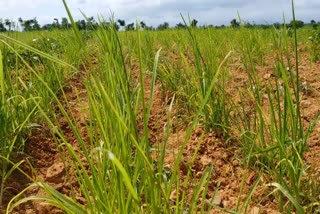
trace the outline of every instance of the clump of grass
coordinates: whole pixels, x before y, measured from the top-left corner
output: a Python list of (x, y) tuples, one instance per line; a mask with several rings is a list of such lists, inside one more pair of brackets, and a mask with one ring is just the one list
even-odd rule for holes
[(1, 141), (0, 150), (0, 155), (1, 159), (0, 164), (0, 174), (1, 178), (0, 191), (0, 206), (3, 206), (4, 195), (6, 187), (6, 183), (9, 177), (15, 169), (17, 169), (23, 161), (18, 161), (16, 164), (9, 161), (17, 156), (17, 151), (23, 149), (25, 138), (26, 126), (29, 126), (30, 118), (34, 116), (36, 109), (34, 106), (30, 105), (31, 101), (25, 96), (20, 95), (10, 84), (12, 82), (10, 77), (7, 73), (8, 71), (3, 62), (8, 58), (4, 57), (0, 48), (0, 90), (1, 94), (0, 101), (0, 143)]
[[(274, 182), (269, 185), (274, 187), (279, 204), (279, 210), (282, 212), (291, 212), (295, 209), (299, 214), (304, 212), (303, 206), (304, 196), (300, 194), (304, 188), (303, 180), (305, 173), (306, 166), (303, 160), (303, 156), (307, 148), (307, 141), (311, 131), (315, 123), (311, 123), (309, 129), (304, 130), (300, 108), (300, 86), (297, 44), (297, 32), (295, 28), (293, 30), (293, 41), (287, 33), (278, 33), (287, 31), (284, 23), (284, 29), (276, 30), (275, 44), (277, 54), (274, 67), (274, 80), (270, 80), (263, 86), (257, 74), (256, 65), (251, 56), (250, 45), (252, 41), (248, 40), (249, 36), (244, 37), (244, 55), (247, 57), (243, 61), (247, 71), (250, 85), (247, 93), (253, 102), (251, 108), (251, 112), (247, 113), (244, 99), (242, 103), (243, 115), (244, 120), (242, 132), (244, 134), (242, 139), (244, 150), (248, 157), (248, 161), (257, 166), (261, 167), (273, 176)], [(291, 52), (295, 54), (293, 69), (285, 69), (291, 65)], [(292, 42), (294, 49), (290, 49), (290, 42)], [(295, 18), (293, 9), (293, 17)], [(315, 120), (317, 122), (318, 116)]]
[[(87, 126), (90, 139), (88, 143), (84, 140), (71, 113), (61, 104), (58, 97), (43, 77), (36, 75), (38, 79), (50, 94), (58, 106), (62, 114), (68, 122), (81, 147), (81, 151), (77, 153), (59, 130), (54, 134), (59, 136), (59, 143), (64, 145), (70, 156), (70, 160), (75, 167), (75, 173), (80, 189), (72, 190), (81, 192), (87, 202), (83, 205), (78, 203), (73, 195), (69, 197), (58, 192), (45, 183), (38, 182), (34, 184), (46, 190), (47, 196), (33, 196), (18, 200), (20, 195), (13, 199), (7, 211), (28, 200), (45, 200), (48, 204), (58, 207), (67, 213), (108, 213), (163, 212), (180, 211), (186, 208), (186, 198), (175, 205), (168, 199), (173, 189), (180, 190), (180, 170), (179, 165), (182, 157), (182, 153), (193, 130), (196, 126), (205, 107), (209, 100), (211, 92), (215, 85), (215, 79), (210, 83), (197, 111), (195, 118), (189, 128), (183, 145), (175, 162), (170, 180), (164, 180), (162, 174), (164, 167), (164, 157), (165, 147), (160, 153), (157, 168), (154, 167), (149, 149), (148, 130), (148, 124), (157, 74), (157, 67), (160, 51), (156, 53), (153, 69), (151, 75), (152, 82), (151, 87), (151, 96), (145, 99), (144, 74), (142, 70), (141, 36), (138, 28), (136, 32), (137, 38), (137, 51), (140, 63), (139, 82), (137, 86), (131, 87), (130, 76), (131, 72), (127, 70), (123, 54), (122, 46), (116, 31), (112, 28), (101, 28), (96, 31), (95, 35), (99, 42), (99, 50), (102, 58), (98, 68), (89, 63), (87, 69), (91, 70), (87, 77), (86, 89), (88, 94), (91, 119)], [(202, 189), (208, 184), (213, 168), (209, 166), (195, 190), (190, 207), (192, 213), (196, 209), (196, 205), (200, 195), (207, 193)], [(49, 126), (53, 128), (54, 124), (45, 109), (41, 105), (37, 105), (39, 111), (46, 120)], [(85, 56), (85, 61), (89, 62), (90, 58), (89, 52), (81, 37), (77, 37)], [(143, 127), (140, 136), (138, 131), (137, 118), (139, 113), (138, 109), (142, 109)], [(46, 56), (59, 65), (65, 65), (60, 61), (43, 53), (39, 53), (42, 57)], [(89, 167), (87, 171), (80, 156), (84, 158)], [(75, 36), (79, 33), (73, 22)], [(38, 99), (31, 94), (31, 98), (34, 102)], [(66, 5), (65, 5), (71, 21), (71, 15)], [(34, 74), (38, 73), (30, 68)], [(29, 47), (30, 51), (36, 51)]]
[[(230, 127), (229, 118), (231, 107), (230, 101), (226, 91), (226, 83), (228, 79), (228, 70), (226, 69), (231, 53), (230, 49), (223, 49), (218, 40), (212, 34), (214, 29), (197, 29), (192, 26), (184, 30), (176, 31), (174, 37), (179, 38), (174, 45), (177, 46), (177, 51), (172, 52), (168, 52), (166, 59), (162, 65), (159, 74), (159, 78), (163, 84), (163, 87), (170, 90), (176, 94), (178, 98), (178, 105), (189, 113), (187, 118), (192, 118), (192, 116), (199, 108), (204, 98), (209, 94), (210, 98), (202, 113), (201, 124), (208, 131), (212, 129), (227, 136)], [(213, 90), (209, 92), (212, 81), (216, 81)], [(208, 38), (202, 41), (197, 34), (201, 34), (201, 38)]]
[[(64, 0), (67, 12), (72, 23), (73, 33), (65, 32), (69, 37), (67, 41), (57, 36), (58, 49), (53, 49), (45, 40), (36, 45), (28, 45), (18, 40), (0, 34), (4, 59), (0, 61), (0, 88), (1, 92), (0, 121), (4, 126), (0, 127), (1, 153), (3, 157), (0, 192), (1, 201), (6, 179), (21, 163), (13, 164), (9, 161), (14, 153), (16, 147), (22, 147), (24, 141), (23, 134), (28, 123), (41, 115), (51, 129), (55, 128), (54, 118), (58, 115), (49, 106), (54, 102), (58, 107), (60, 112), (66, 119), (82, 150), (76, 151), (61, 131), (57, 130), (54, 136), (58, 145), (66, 149), (68, 155), (66, 159), (73, 166), (78, 188), (72, 190), (69, 196), (61, 194), (48, 184), (36, 181), (29, 187), (38, 186), (46, 191), (47, 196), (33, 196), (22, 198), (23, 192), (15, 197), (8, 206), (7, 212), (29, 200), (43, 200), (67, 213), (114, 213), (203, 212), (207, 209), (205, 200), (199, 201), (207, 196), (209, 182), (215, 166), (210, 166), (205, 169), (190, 199), (187, 191), (188, 183), (193, 177), (189, 168), (183, 183), (180, 168), (183, 153), (194, 128), (199, 125), (228, 137), (237, 139), (243, 149), (245, 160), (245, 167), (256, 167), (264, 173), (271, 175), (272, 180), (268, 185), (279, 201), (279, 211), (302, 213), (309, 210), (314, 211), (318, 205), (318, 188), (308, 184), (313, 193), (306, 193), (304, 176), (306, 167), (303, 158), (309, 136), (318, 119), (312, 122), (308, 129), (304, 130), (300, 110), (300, 87), (297, 47), (297, 33), (295, 29), (289, 32), (284, 24), (282, 28), (271, 31), (256, 29), (222, 30), (189, 28), (175, 31), (151, 32), (140, 32), (138, 24), (135, 31), (118, 34), (113, 27), (113, 19), (110, 25), (101, 27), (93, 32), (82, 34), (77, 28)], [(175, 95), (170, 104), (170, 109), (175, 105), (181, 106), (188, 111), (187, 121), (188, 125), (186, 136), (168, 177), (164, 165), (168, 134), (172, 131), (170, 111), (168, 113), (168, 122), (164, 130), (163, 147), (157, 151), (156, 160), (151, 157), (148, 125), (157, 78), (161, 81), (164, 88), (172, 91)], [(85, 141), (63, 91), (64, 80), (80, 66), (86, 71), (85, 82), (90, 114), (86, 129), (90, 139)], [(240, 59), (248, 77), (248, 88), (240, 92), (241, 101), (240, 106), (230, 98), (228, 84), (230, 77), (228, 63), (238, 63)], [(271, 38), (276, 55), (273, 66), (274, 78), (264, 83), (258, 75), (258, 65), (266, 65), (265, 57)], [(245, 201), (238, 201), (236, 211), (246, 212), (255, 189), (262, 180), (260, 176), (252, 186)], [(146, 97), (144, 81), (146, 75), (144, 69), (148, 69), (151, 80), (150, 97)], [(75, 196), (76, 191), (85, 198), (85, 203), (80, 205)], [(36, 63), (25, 57), (23, 53), (40, 58)], [(197, 150), (201, 143), (201, 138), (192, 157), (191, 165), (197, 156)], [(138, 61), (138, 70), (131, 70), (133, 60)], [(175, 191), (177, 195), (175, 202), (170, 200), (170, 194)], [(5, 74), (10, 69), (16, 69), (11, 78)], [(21, 66), (26, 72), (21, 76), (17, 71)], [(138, 128), (138, 118), (142, 118), (142, 127)], [(11, 66), (7, 64), (7, 55), (11, 57)], [(165, 62), (161, 62), (163, 51), (166, 56)], [(138, 81), (133, 81), (133, 74), (139, 77)], [(97, 63), (92, 64), (92, 58), (98, 58)], [(62, 105), (61, 99), (65, 99), (66, 106)], [(235, 33), (234, 37), (226, 37), (231, 33)], [(233, 136), (235, 128), (239, 136)], [(107, 22), (100, 16), (101, 23)], [(92, 53), (92, 45), (97, 55)], [(296, 54), (292, 60), (292, 50)], [(170, 35), (175, 41), (167, 39)], [(174, 47), (173, 53), (167, 51)], [(220, 208), (228, 213), (232, 211)], [(157, 42), (162, 44), (160, 49)], [(58, 59), (64, 57), (65, 61)], [(231, 58), (231, 54), (237, 57)]]
[[(39, 113), (38, 106), (42, 106), (51, 117), (54, 115), (52, 110), (48, 107), (54, 100), (38, 77), (47, 83), (53, 92), (58, 94), (61, 90), (61, 84), (69, 75), (75, 68), (71, 66), (66, 70), (66, 64), (49, 55), (54, 53), (58, 56), (62, 56), (63, 52), (57, 41), (52, 39), (44, 38), (41, 41), (37, 40), (33, 41), (28, 39), (23, 38), (20, 34), (12, 35), (0, 34), (0, 54), (1, 52), (0, 67), (1, 85), (0, 90), (2, 95), (0, 99), (0, 120), (1, 124), (0, 133), (0, 138), (1, 144), (0, 148), (1, 164), (1, 176), (0, 199), (1, 207), (3, 200), (3, 196), (8, 188), (6, 183), (11, 174), (15, 171), (22, 162), (18, 160), (20, 154), (24, 154), (24, 149), (25, 143), (33, 127), (38, 126), (38, 123), (44, 122)], [(29, 41), (28, 44), (14, 39), (15, 36), (21, 39)], [(45, 54), (38, 49), (48, 52)], [(55, 62), (60, 62), (59, 66)], [(54, 47), (51, 45), (58, 45)]]
[(308, 39), (310, 43), (311, 55), (311, 60), (312, 62), (316, 62), (319, 61), (320, 57), (320, 30), (318, 27), (317, 29), (313, 29), (311, 36), (310, 35)]

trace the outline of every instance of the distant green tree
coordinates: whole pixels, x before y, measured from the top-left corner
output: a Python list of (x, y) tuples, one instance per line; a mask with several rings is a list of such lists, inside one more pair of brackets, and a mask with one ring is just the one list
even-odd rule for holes
[(131, 23), (127, 25), (126, 24), (125, 29), (127, 31), (131, 31), (135, 30), (134, 23)]
[(4, 24), (5, 25), (7, 26), (7, 30), (10, 31), (11, 31), (12, 23), (9, 19), (5, 19)]
[(150, 31), (155, 30), (155, 28), (151, 26), (145, 26), (145, 30), (149, 30)]
[(112, 23), (104, 21), (102, 22), (100, 22), (100, 26), (107, 30), (110, 30), (111, 28), (115, 30), (116, 31), (118, 31), (120, 27), (119, 26), (118, 24), (114, 22)]
[(296, 29), (304, 27), (304, 22), (300, 20), (295, 20), (295, 22), (292, 20), (289, 25), (289, 27), (293, 28), (295, 25)]
[(75, 22), (75, 23), (79, 30), (87, 30), (87, 24), (85, 20), (79, 20)]
[(180, 22), (181, 23), (176, 24), (175, 28), (179, 29), (186, 28), (188, 27), (184, 24)]
[(32, 20), (28, 20), (24, 21), (24, 31), (32, 31), (32, 25), (31, 27), (32, 23)]
[(31, 26), (30, 28), (30, 22), (29, 21), (25, 21), (20, 17), (19, 16), (18, 20), (20, 24), (21, 27), (23, 27), (23, 30), (26, 31), (30, 31)]
[(41, 30), (44, 30), (49, 31), (54, 29), (55, 27), (51, 24), (46, 24), (42, 26)]
[(257, 25), (255, 26), (263, 29), (267, 29), (271, 27), (273, 25), (263, 24), (259, 24), (261, 25)]
[(54, 20), (52, 24), (54, 27), (54, 28), (59, 29), (61, 28), (59, 21), (59, 19), (58, 18), (54, 18)]
[(24, 22), (23, 20), (23, 25), (22, 26), (24, 27), (24, 31), (32, 31), (31, 20), (25, 20)]
[(140, 24), (141, 28), (145, 29), (146, 27), (146, 25), (144, 21), (141, 21)]
[(23, 20), (20, 16), (18, 19), (18, 21), (20, 24), (21, 26), (23, 24)]
[(68, 19), (65, 17), (63, 17), (61, 21), (61, 28), (64, 29), (69, 29), (71, 26), (69, 23)]
[(41, 28), (41, 27), (36, 18), (35, 16), (31, 21), (32, 32), (33, 31), (42, 29)]
[(311, 20), (310, 23), (310, 24), (315, 30), (318, 26), (318, 25), (316, 21), (315, 20)]
[(31, 31), (40, 30), (41, 28), (41, 27), (38, 22), (36, 18), (36, 17), (32, 19), (26, 20), (24, 20), (20, 17), (18, 20), (20, 24), (23, 28), (24, 31)]
[(94, 30), (98, 28), (99, 26), (99, 25), (95, 20), (93, 16), (91, 17), (89, 17), (87, 21), (87, 25), (89, 29), (90, 27), (90, 30)]
[(126, 27), (126, 23), (125, 20), (118, 19), (117, 22), (117, 24), (118, 22), (120, 27), (125, 28)]
[(254, 26), (249, 22), (245, 22), (244, 25), (245, 28), (253, 28)]
[(283, 24), (281, 24), (277, 22), (272, 25), (277, 29), (280, 29), (282, 25)]
[(234, 19), (230, 21), (231, 27), (234, 28), (239, 28), (240, 27), (240, 23), (236, 21), (238, 20)]
[(198, 21), (195, 19), (192, 20), (190, 25), (192, 26), (190, 27), (197, 27), (197, 25)]
[(125, 27), (126, 25), (125, 20), (118, 19), (117, 22), (118, 22), (120, 26)]
[(163, 24), (158, 25), (157, 30), (164, 30), (169, 29), (169, 23), (168, 22), (164, 22)]
[(0, 32), (6, 32), (7, 30), (5, 27), (4, 23), (3, 22), (1, 18), (0, 20)]

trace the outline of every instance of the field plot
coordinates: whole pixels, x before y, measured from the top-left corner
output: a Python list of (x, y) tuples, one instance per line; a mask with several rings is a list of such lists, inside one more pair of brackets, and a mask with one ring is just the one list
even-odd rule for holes
[(93, 31), (79, 31), (74, 24), (73, 29), (44, 32), (11, 32), (0, 35), (0, 102), (1, 180), (0, 199), (3, 212), (14, 213), (253, 213), (319, 213), (320, 131), (319, 119), (320, 105), (320, 74), (318, 30), (307, 26), (296, 31), (282, 26), (278, 28), (197, 28), (192, 25), (188, 28), (153, 31), (142, 29), (118, 32), (110, 25), (102, 25)]

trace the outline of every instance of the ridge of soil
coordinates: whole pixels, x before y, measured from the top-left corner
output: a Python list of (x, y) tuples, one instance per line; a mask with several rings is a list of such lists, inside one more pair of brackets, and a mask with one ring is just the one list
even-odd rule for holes
[[(40, 127), (33, 129), (31, 134), (26, 143), (25, 148), (26, 159), (27, 165), (23, 165), (23, 170), (30, 176), (37, 181), (41, 181), (47, 183), (60, 192), (67, 195), (71, 196), (71, 188), (77, 188), (76, 179), (72, 171), (71, 167), (66, 164), (67, 153), (63, 147), (58, 148), (56, 140), (53, 136), (55, 134), (55, 130), (50, 129), (47, 125), (42, 125)], [(68, 112), (74, 118), (83, 138), (88, 140), (85, 121), (89, 118), (87, 112), (88, 104), (85, 87), (82, 79), (83, 72), (76, 73), (76, 75), (69, 79), (64, 88), (64, 92), (68, 101), (61, 100), (63, 107), (71, 106)], [(23, 204), (14, 209), (13, 213), (32, 213), (43, 214), (48, 213), (59, 214), (63, 212), (57, 208), (49, 206), (41, 201), (34, 200)], [(79, 144), (70, 127), (65, 117), (60, 112), (57, 106), (56, 108), (57, 118), (56, 122), (58, 123), (55, 125), (61, 129), (68, 143), (72, 145), (76, 151), (80, 149)], [(45, 195), (45, 192), (39, 188), (32, 188), (25, 193), (24, 197), (28, 196)], [(22, 175), (22, 180), (16, 176), (12, 176), (12, 179), (23, 181), (23, 185), (20, 186), (20, 191), (32, 183), (29, 179)], [(79, 202), (84, 203), (84, 198), (79, 195), (75, 195)], [(28, 164), (32, 166), (33, 170), (31, 168)]]
[[(254, 169), (245, 169), (241, 163), (242, 153), (236, 142), (227, 142), (214, 132), (205, 133), (201, 127), (197, 127), (192, 134), (183, 152), (183, 157), (180, 166), (182, 184), (186, 177), (189, 169), (191, 168), (192, 178), (188, 184), (189, 187), (193, 187), (201, 177), (204, 170), (207, 166), (214, 165), (214, 170), (206, 198), (201, 198), (199, 202), (212, 200), (218, 206), (230, 209), (234, 209), (237, 205), (238, 198), (243, 203), (259, 175)], [(23, 170), (38, 180), (47, 182), (60, 192), (69, 195), (71, 185), (76, 188), (76, 180), (65, 173), (72, 172), (69, 166), (65, 165), (62, 157), (64, 153), (63, 148), (58, 148), (52, 135), (54, 131), (44, 125), (33, 130), (31, 135), (26, 143), (25, 154), (22, 158), (32, 165), (35, 171), (31, 170), (27, 164), (23, 166)], [(305, 80), (310, 87), (309, 92), (304, 94), (301, 100), (302, 114), (306, 124), (313, 120), (320, 111), (320, 83), (319, 79), (320, 63), (310, 64), (304, 57), (300, 63), (301, 78)], [(156, 85), (150, 119), (148, 125), (150, 143), (155, 147), (161, 147), (164, 134), (164, 128), (168, 123), (168, 111), (173, 95), (169, 92), (162, 92), (161, 83), (157, 81)], [(79, 127), (84, 138), (88, 140), (86, 132), (86, 121), (88, 117), (88, 102), (82, 76), (80, 72), (68, 81), (65, 91), (72, 113)], [(245, 213), (279, 213), (276, 200), (272, 195), (266, 196), (269, 190), (265, 188), (268, 178), (264, 177), (252, 197), (253, 199)], [(168, 137), (167, 148), (168, 152), (165, 157), (165, 163), (171, 167), (186, 135), (186, 126), (175, 116), (176, 108), (173, 104), (172, 113), (172, 131)], [(320, 125), (317, 125), (311, 135), (309, 142), (309, 149), (305, 154), (304, 158), (310, 167), (310, 175), (316, 175), (320, 173), (320, 161), (318, 155), (320, 151)], [(13, 213), (62, 213), (59, 209), (48, 206), (39, 201), (32, 201), (16, 208)], [(6, 192), (6, 198), (9, 199), (18, 193), (31, 182), (19, 172), (15, 172), (10, 179), (10, 190)], [(76, 149), (80, 149), (77, 140), (63, 115), (58, 114), (57, 124), (62, 130), (68, 142)], [(243, 71), (237, 69), (233, 74), (234, 81), (232, 86), (232, 90), (240, 86), (245, 81)], [(264, 77), (268, 74), (272, 75), (272, 67), (262, 67), (257, 70)], [(146, 97), (150, 97), (151, 89), (151, 80), (148, 76), (145, 80)], [(41, 190), (34, 188), (27, 192), (26, 196), (45, 194)], [(139, 75), (137, 64), (133, 64), (132, 68), (137, 79)], [(194, 163), (190, 162), (200, 142), (200, 146)], [(77, 194), (78, 202), (85, 203), (84, 198)], [(173, 191), (170, 198), (174, 202), (177, 193)], [(212, 209), (210, 213), (225, 213), (217, 209)], [(188, 197), (192, 197), (192, 188), (187, 190)], [(253, 202), (260, 202), (259, 207)]]

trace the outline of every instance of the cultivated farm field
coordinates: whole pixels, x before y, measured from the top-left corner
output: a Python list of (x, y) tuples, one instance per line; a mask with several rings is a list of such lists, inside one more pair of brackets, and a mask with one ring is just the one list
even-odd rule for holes
[(111, 25), (101, 26), (93, 31), (79, 31), (74, 24), (70, 30), (22, 32), (10, 32), (0, 35), (0, 138), (1, 172), (0, 201), (3, 212), (12, 213), (257, 213), (319, 213), (320, 131), (319, 119), (320, 105), (320, 43), (319, 30), (308, 26), (299, 29), (289, 28), (285, 25), (275, 28), (204, 28), (193, 27), (153, 31), (140, 28), (138, 23), (135, 31), (117, 31)]

